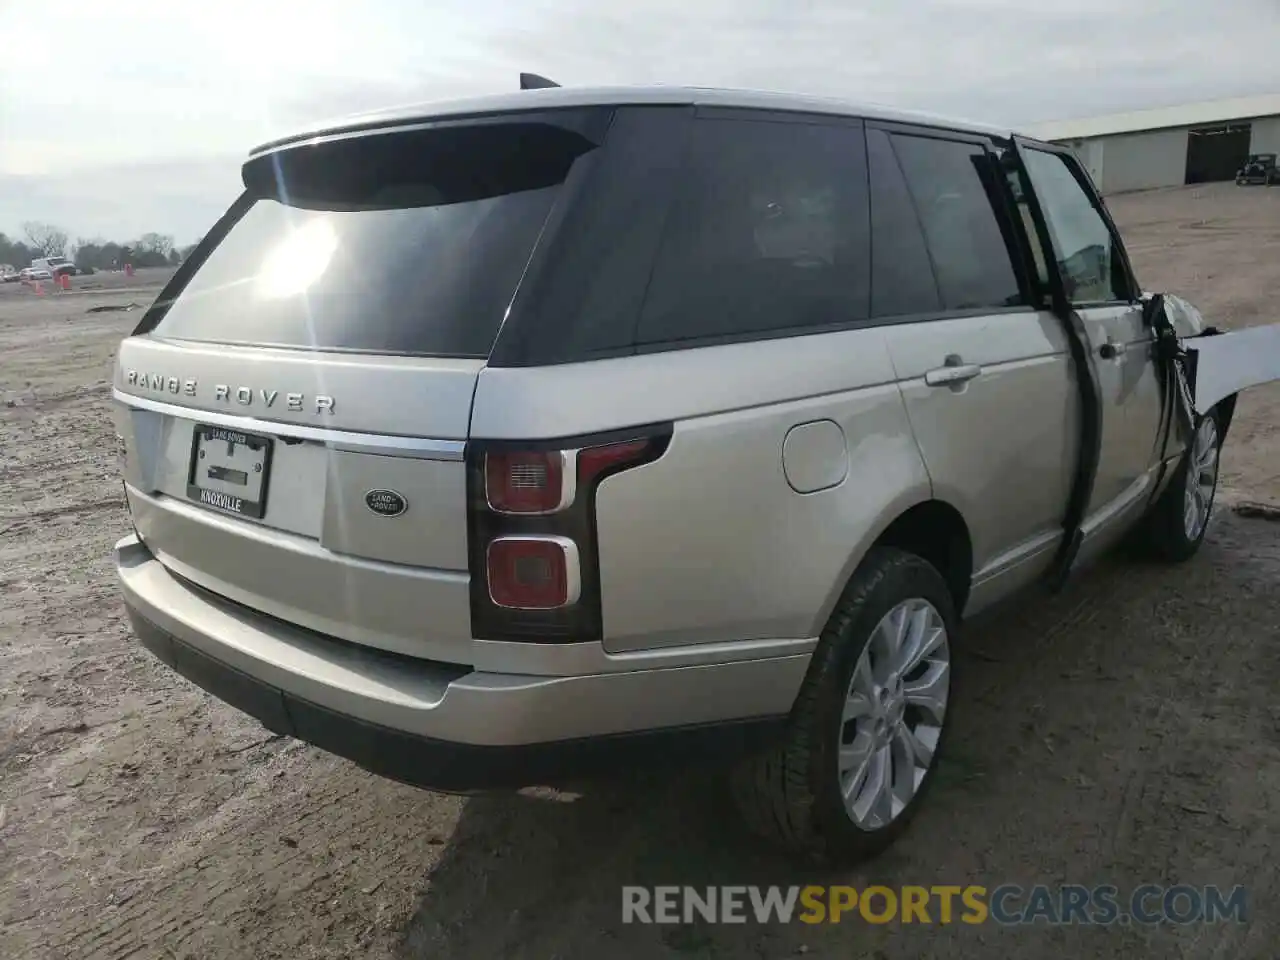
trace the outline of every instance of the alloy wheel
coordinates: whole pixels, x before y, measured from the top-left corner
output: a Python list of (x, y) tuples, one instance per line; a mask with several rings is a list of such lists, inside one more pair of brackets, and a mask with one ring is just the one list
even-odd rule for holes
[(1194, 439), (1187, 468), (1184, 501), (1184, 531), (1188, 540), (1195, 541), (1201, 536), (1208, 521), (1218, 478), (1219, 464), (1218, 431), (1214, 417), (1207, 417), (1201, 422)]
[(932, 764), (946, 715), (951, 673), (950, 647), (945, 622), (934, 605), (918, 597), (899, 603), (875, 627), (854, 669), (841, 718), (837, 769), (846, 811), (857, 828), (869, 831), (883, 829), (901, 815), (918, 791)]

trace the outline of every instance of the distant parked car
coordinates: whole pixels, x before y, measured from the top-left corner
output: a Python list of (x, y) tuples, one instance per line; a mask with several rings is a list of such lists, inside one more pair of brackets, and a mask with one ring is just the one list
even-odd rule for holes
[(44, 281), (48, 281), (54, 279), (49, 270), (42, 268), (28, 267), (19, 272), (19, 279), (25, 282)]
[(56, 256), (54, 257), (33, 259), (31, 265), (32, 269), (42, 269), (48, 272), (53, 278), (65, 274), (74, 275), (78, 272), (75, 264), (66, 257)]
[(0, 282), (9, 283), (18, 282), (20, 278), (18, 272), (11, 265), (5, 264), (0, 264)]
[(1237, 171), (1235, 182), (1239, 185), (1254, 185), (1263, 184), (1270, 186), (1280, 182), (1280, 171), (1277, 167), (1277, 155), (1273, 153), (1251, 154), (1245, 165)]

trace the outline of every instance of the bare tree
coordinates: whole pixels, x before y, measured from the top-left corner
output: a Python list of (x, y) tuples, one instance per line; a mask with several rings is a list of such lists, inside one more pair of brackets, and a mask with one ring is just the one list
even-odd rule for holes
[(23, 230), (30, 246), (34, 248), (44, 257), (61, 256), (65, 254), (68, 242), (68, 232), (50, 224), (32, 221), (24, 223)]
[(158, 255), (166, 260), (174, 247), (174, 239), (170, 236), (152, 232), (143, 235), (136, 243), (137, 248), (141, 253)]

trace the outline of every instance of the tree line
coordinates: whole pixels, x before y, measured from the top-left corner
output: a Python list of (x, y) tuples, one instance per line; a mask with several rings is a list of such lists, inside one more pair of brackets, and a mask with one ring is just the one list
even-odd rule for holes
[(28, 222), (22, 225), (22, 238), (12, 238), (0, 231), (0, 264), (8, 264), (19, 270), (28, 266), (33, 259), (60, 256), (69, 257), (82, 272), (123, 269), (128, 263), (137, 268), (179, 264), (195, 245), (177, 248), (172, 236), (149, 232), (134, 240), (125, 242), (109, 241), (99, 238), (81, 238), (71, 242), (68, 232), (50, 223)]

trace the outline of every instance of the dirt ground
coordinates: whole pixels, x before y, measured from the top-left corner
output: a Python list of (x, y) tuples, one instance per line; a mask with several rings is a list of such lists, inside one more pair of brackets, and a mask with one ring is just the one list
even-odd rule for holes
[[(1234, 514), (1236, 500), (1280, 500), (1280, 389), (1260, 389), (1242, 399), (1224, 458), (1224, 488), (1205, 548), (1189, 565), (1168, 569), (1112, 558), (1047, 602), (1029, 601), (967, 627), (951, 745), (930, 803), (895, 850), (855, 874), (821, 874), (765, 853), (737, 828), (715, 779), (703, 773), (646, 774), (574, 795), (546, 793), (465, 799), (439, 796), (383, 781), (299, 743), (278, 739), (163, 668), (132, 641), (110, 570), (109, 548), (126, 531), (108, 406), (112, 351), (139, 313), (85, 313), (91, 305), (148, 303), (155, 287), (39, 297), (5, 287), (0, 296), (0, 958), (276, 958), (865, 957), (1273, 957), (1278, 936), (1276, 835), (1280, 825), (1280, 656), (1280, 525)], [(620, 922), (621, 884), (888, 883), (979, 883), (1246, 884), (1252, 922), (1224, 927), (998, 929), (993, 926), (625, 926)], [(1121, 196), (1110, 203), (1129, 240), (1145, 287), (1182, 292), (1225, 328), (1278, 321), (1280, 191), (1222, 186)]]

